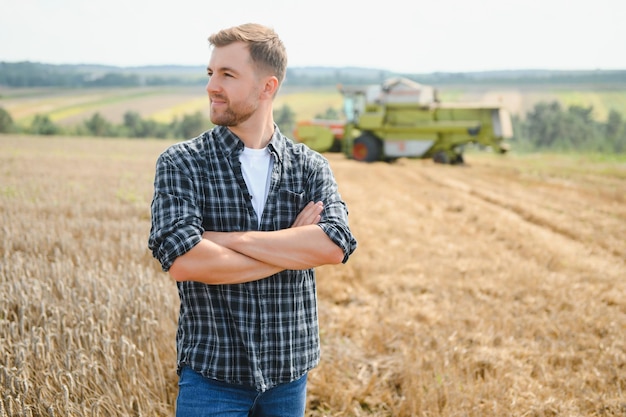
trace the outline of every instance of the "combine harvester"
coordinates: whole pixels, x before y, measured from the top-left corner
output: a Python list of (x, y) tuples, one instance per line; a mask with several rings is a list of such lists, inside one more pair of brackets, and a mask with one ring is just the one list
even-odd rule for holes
[(294, 138), (319, 152), (342, 152), (349, 158), (364, 162), (393, 161), (401, 157), (414, 158), (432, 158), (437, 163), (458, 164), (464, 163), (463, 152), (466, 145), (473, 144), (504, 154), (508, 149), (505, 139), (512, 137), (512, 126), (509, 113), (499, 105), (459, 103), (441, 103), (437, 98), (435, 89), (404, 78), (393, 78), (380, 85), (338, 87), (345, 101), (343, 110), (346, 120), (330, 120), (316, 119), (297, 123)]

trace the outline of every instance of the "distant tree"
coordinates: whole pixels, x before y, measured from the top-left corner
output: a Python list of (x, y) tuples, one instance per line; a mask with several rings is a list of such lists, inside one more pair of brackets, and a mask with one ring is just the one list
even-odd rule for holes
[(130, 111), (129, 111), (124, 114), (123, 119), (123, 125), (126, 129), (126, 135), (132, 137), (143, 137), (143, 131), (144, 129), (143, 124), (144, 124), (139, 113)]
[(125, 136), (137, 138), (165, 138), (169, 136), (173, 136), (170, 126), (167, 124), (161, 123), (151, 120), (142, 119), (139, 113), (130, 111), (124, 114), (124, 118), (123, 125), (118, 129), (118, 133), (122, 136)]
[(613, 150), (616, 153), (626, 153), (626, 126), (623, 125), (621, 130), (619, 134), (613, 139), (611, 140), (612, 144)]
[(54, 135), (60, 133), (60, 128), (52, 122), (48, 115), (36, 114), (31, 124), (29, 131), (30, 133), (42, 135)]
[(86, 128), (88, 133), (94, 136), (116, 136), (114, 126), (108, 121), (98, 112), (94, 113), (92, 117), (84, 122)]
[(315, 118), (322, 119), (332, 120), (336, 120), (340, 118), (340, 112), (335, 109), (335, 108), (330, 107), (326, 109), (325, 113), (320, 113), (316, 114)]
[(596, 123), (593, 117), (593, 106), (585, 107), (574, 105), (567, 108), (567, 112), (564, 116), (564, 122), (565, 130), (561, 138), (567, 148), (581, 150), (596, 150), (598, 143), (594, 140), (597, 138), (596, 129)]
[(614, 110), (610, 110), (605, 127), (605, 134), (608, 147), (611, 152), (622, 153), (626, 152), (626, 125), (621, 114)]
[(286, 104), (278, 109), (274, 110), (274, 114), (273, 114), (275, 122), (278, 126), (281, 132), (286, 136), (290, 136), (293, 131), (295, 127), (295, 120), (296, 116), (294, 111)]
[(14, 129), (14, 123), (12, 118), (10, 114), (4, 108), (0, 107), (0, 133), (8, 133), (13, 131)]
[(211, 126), (211, 122), (203, 116), (202, 112), (198, 111), (190, 115), (184, 115), (181, 121), (174, 121), (172, 128), (175, 137), (183, 138), (185, 139), (192, 138), (197, 136), (206, 130)]
[(525, 130), (529, 138), (537, 148), (550, 148), (556, 145), (562, 136), (565, 129), (565, 121), (563, 117), (563, 112), (559, 102), (554, 101), (550, 103), (543, 102), (537, 103), (531, 111), (527, 113)]
[(143, 120), (143, 129), (144, 137), (159, 138), (166, 138), (172, 136), (174, 136), (171, 130), (169, 125), (164, 123), (159, 123), (153, 120)]
[(515, 135), (514, 141), (524, 150), (540, 150), (547, 149), (560, 151), (595, 152), (626, 152), (626, 124), (619, 113), (613, 110), (609, 114), (607, 121), (603, 123), (593, 119), (593, 107), (588, 107), (573, 105), (564, 110), (558, 102), (547, 103), (541, 102), (535, 105), (532, 111), (528, 112), (525, 120), (513, 119)]
[(608, 138), (615, 138), (620, 132), (623, 128), (623, 124), (622, 115), (613, 109), (609, 113), (605, 127), (605, 133)]
[(146, 120), (143, 120), (138, 112), (129, 111), (124, 114), (123, 119), (123, 135), (131, 137), (139, 138), (143, 138), (151, 136), (153, 128)]

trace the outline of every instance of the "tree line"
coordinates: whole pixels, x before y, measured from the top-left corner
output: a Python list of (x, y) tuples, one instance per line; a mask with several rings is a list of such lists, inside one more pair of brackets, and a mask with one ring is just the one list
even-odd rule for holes
[(514, 147), (521, 151), (593, 152), (606, 153), (626, 153), (626, 121), (621, 113), (611, 110), (606, 121), (596, 121), (593, 117), (593, 106), (586, 107), (577, 105), (571, 105), (566, 108), (556, 101), (551, 102), (539, 102), (526, 115), (525, 119), (521, 119), (519, 116), (513, 117), (514, 136), (511, 142)]
[[(168, 75), (167, 71), (156, 73), (129, 69), (127, 70), (113, 67), (72, 65), (57, 65), (29, 62), (8, 63), (0, 61), (0, 85), (16, 88), (45, 87), (61, 87), (72, 88), (87, 87), (125, 87), (197, 84), (204, 82), (207, 78), (199, 76), (190, 76), (180, 73), (175, 73)], [(200, 68), (197, 73), (202, 73)]]
[[(520, 70), (448, 73), (440, 72), (428, 74), (401, 74), (379, 69), (348, 67), (339, 68), (321, 67), (288, 67), (284, 85), (293, 86), (333, 86), (339, 84), (347, 85), (380, 83), (389, 78), (399, 76), (408, 78), (419, 83), (441, 85), (571, 85), (578, 85), (582, 84), (608, 87), (626, 84), (626, 70), (592, 70), (576, 71)], [(17, 88), (40, 87), (64, 87), (68, 88), (161, 86), (166, 85), (201, 85), (207, 81), (204, 66), (172, 66), (127, 68), (95, 65), (56, 65), (26, 61), (13, 63), (0, 61), (0, 85)]]
[[(0, 85), (15, 88), (48, 87), (81, 88), (125, 87), (199, 85), (206, 83), (206, 74), (204, 67), (162, 67), (124, 68), (101, 66), (73, 65), (57, 65), (29, 62), (22, 62), (12, 63), (0, 61)], [(393, 76), (392, 72), (368, 69), (344, 68), (288, 68), (284, 85), (301, 86), (333, 86), (339, 84), (365, 84), (382, 82), (386, 78)]]
[[(626, 153), (626, 121), (621, 113), (611, 110), (606, 121), (596, 121), (593, 117), (593, 108), (574, 105), (564, 108), (559, 102), (538, 102), (523, 120), (518, 116), (513, 117), (514, 136), (511, 141), (513, 148), (522, 151), (534, 151)], [(169, 123), (162, 123), (142, 118), (139, 113), (130, 111), (124, 114), (122, 124), (115, 124), (107, 120), (99, 113), (95, 113), (81, 124), (71, 127), (63, 127), (54, 123), (47, 115), (37, 114), (28, 126), (17, 126), (7, 111), (0, 107), (0, 133), (23, 133), (43, 135), (73, 135), (111, 137), (188, 139), (196, 136), (212, 126), (211, 121), (200, 112), (184, 116)], [(274, 118), (281, 131), (291, 138), (296, 120), (296, 114), (287, 104), (274, 110)], [(329, 108), (325, 113), (316, 115), (316, 118), (337, 119), (340, 113), (337, 109)]]

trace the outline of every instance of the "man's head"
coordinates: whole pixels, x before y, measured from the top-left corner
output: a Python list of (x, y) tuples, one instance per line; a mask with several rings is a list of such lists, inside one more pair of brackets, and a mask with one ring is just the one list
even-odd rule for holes
[(285, 77), (287, 65), (287, 54), (283, 43), (273, 29), (259, 24), (251, 23), (245, 24), (225, 29), (211, 35), (208, 39), (211, 46), (216, 47), (224, 47), (236, 42), (244, 42), (248, 47), (253, 64), (257, 67), (259, 71), (268, 72), (275, 76), (281, 85)]

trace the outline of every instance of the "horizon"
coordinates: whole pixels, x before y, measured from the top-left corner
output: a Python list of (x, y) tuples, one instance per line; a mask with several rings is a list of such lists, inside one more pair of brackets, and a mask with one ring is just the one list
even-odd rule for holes
[[(308, 65), (306, 66), (288, 66), (287, 69), (335, 70), (342, 70), (385, 71), (393, 74), (420, 75), (446, 74), (481, 73), (514, 73), (518, 72), (529, 73), (560, 73), (573, 72), (582, 73), (605, 72), (622, 72), (626, 71), (626, 67), (622, 68), (609, 69), (597, 68), (563, 69), (537, 68), (520, 68), (498, 69), (490, 69), (467, 71), (444, 71), (422, 72), (399, 72), (373, 67), (349, 66)], [(125, 66), (99, 63), (54, 63), (39, 61), (31, 61), (27, 60), (17, 61), (9, 61), (0, 59), (0, 63), (15, 64), (26, 63), (42, 65), (47, 65), (59, 67), (101, 67), (105, 69), (130, 70), (137, 69), (179, 68), (184, 69), (200, 68), (204, 70), (204, 65), (182, 64), (154, 64)]]

